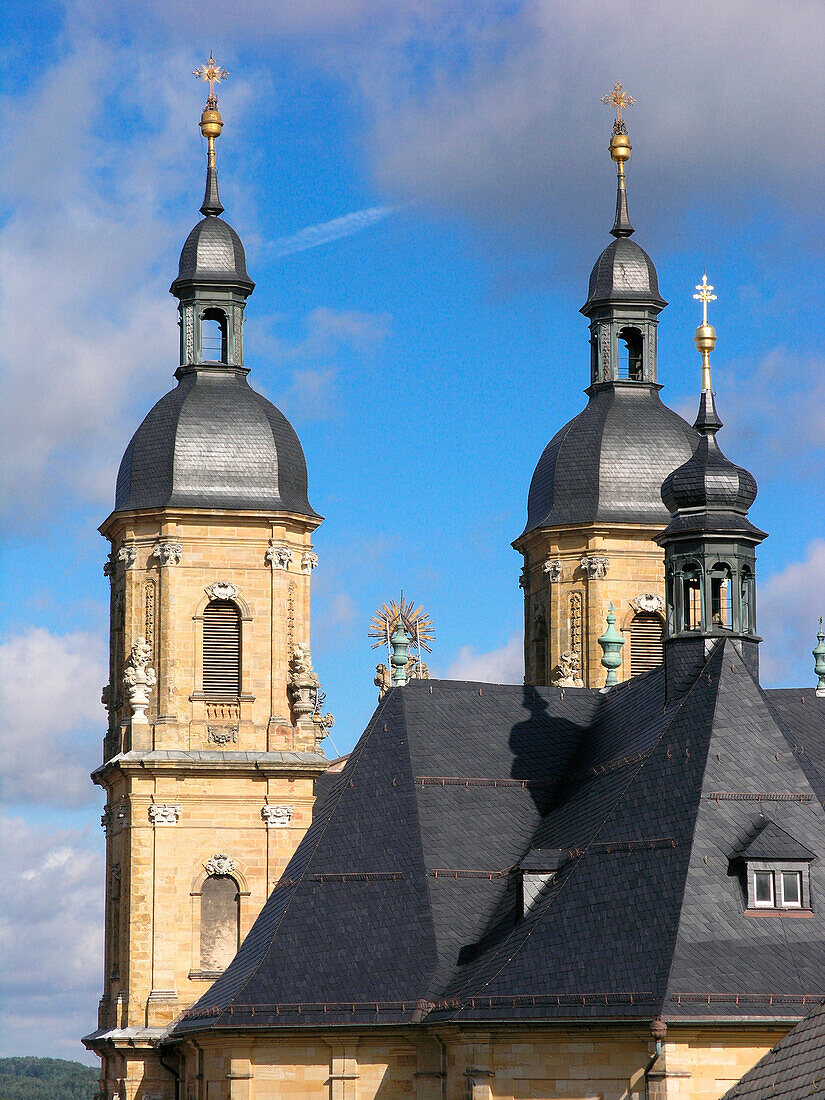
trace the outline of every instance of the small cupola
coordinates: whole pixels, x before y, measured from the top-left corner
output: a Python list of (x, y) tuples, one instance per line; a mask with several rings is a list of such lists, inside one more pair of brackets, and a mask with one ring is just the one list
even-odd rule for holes
[(669, 525), (655, 540), (665, 549), (667, 622), (666, 639), (672, 639), (732, 635), (758, 642), (756, 631), (755, 548), (767, 535), (752, 524), (746, 515), (758, 492), (755, 480), (749, 472), (730, 461), (719, 448), (715, 435), (723, 425), (717, 414), (711, 380), (709, 356), (716, 343), (716, 332), (707, 319), (707, 306), (715, 297), (705, 275), (694, 297), (703, 303), (703, 321), (696, 330), (695, 343), (702, 357), (702, 390), (695, 428), (701, 438), (692, 457), (666, 477), (661, 490), (663, 502), (672, 515)]
[(628, 214), (625, 166), (630, 158), (631, 146), (622, 111), (634, 102), (618, 81), (603, 101), (617, 110), (608, 152), (617, 167), (617, 197), (614, 224), (610, 232), (615, 239), (600, 254), (591, 272), (587, 300), (581, 311), (591, 321), (591, 385), (620, 382), (656, 383), (656, 332), (658, 315), (667, 303), (660, 295), (656, 269), (650, 257), (631, 237), (635, 231)]

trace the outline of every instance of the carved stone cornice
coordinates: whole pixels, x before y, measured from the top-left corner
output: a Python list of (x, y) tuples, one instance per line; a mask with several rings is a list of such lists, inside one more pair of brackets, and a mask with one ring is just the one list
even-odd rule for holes
[(287, 828), (294, 812), (294, 806), (290, 805), (266, 805), (262, 807), (261, 815), (266, 824), (267, 828)]
[(285, 545), (272, 545), (265, 551), (265, 560), (273, 570), (287, 570), (294, 557), (294, 553), (292, 549)]
[(155, 825), (176, 825), (180, 817), (183, 807), (179, 804), (152, 803), (149, 807), (148, 811), (150, 821)]
[(607, 575), (610, 564), (610, 558), (606, 556), (592, 556), (586, 555), (581, 558), (580, 563), (583, 570), (589, 579), (604, 579)]
[(556, 558), (549, 558), (542, 564), (542, 571), (551, 583), (559, 582), (562, 578), (562, 563), (560, 559)]
[(130, 569), (135, 562), (137, 557), (137, 548), (132, 545), (124, 545), (119, 548), (117, 554), (117, 561), (123, 564), (125, 569)]
[(302, 553), (301, 562), (301, 571), (306, 574), (310, 574), (313, 569), (318, 566), (318, 555), (310, 550), (307, 550)]

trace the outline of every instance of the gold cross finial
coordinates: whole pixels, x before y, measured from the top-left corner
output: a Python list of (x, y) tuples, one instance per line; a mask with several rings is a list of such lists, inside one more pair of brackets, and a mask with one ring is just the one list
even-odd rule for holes
[(217, 64), (210, 51), (209, 58), (200, 66), (193, 71), (193, 75), (197, 77), (202, 81), (208, 83), (209, 87), (208, 106), (215, 108), (217, 103), (217, 99), (215, 95), (215, 84), (224, 80), (230, 75), (229, 72)]
[(602, 97), (602, 102), (607, 105), (615, 108), (616, 112), (616, 118), (615, 127), (620, 130), (623, 125), (623, 120), (622, 111), (635, 103), (635, 99), (624, 91), (623, 86), (618, 79), (611, 91)]
[(703, 325), (708, 325), (707, 314), (707, 305), (709, 301), (717, 300), (717, 296), (711, 292), (715, 289), (713, 286), (708, 284), (705, 272), (701, 284), (697, 284), (695, 288), (699, 293), (693, 295), (694, 299), (702, 302), (703, 308)]

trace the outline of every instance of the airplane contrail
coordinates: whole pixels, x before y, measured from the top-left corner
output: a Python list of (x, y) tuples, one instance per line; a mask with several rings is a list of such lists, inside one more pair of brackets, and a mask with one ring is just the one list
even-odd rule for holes
[(305, 228), (292, 235), (280, 238), (271, 245), (274, 255), (282, 256), (307, 250), (354, 234), (370, 227), (395, 212), (399, 207), (385, 205), (358, 210), (329, 221)]

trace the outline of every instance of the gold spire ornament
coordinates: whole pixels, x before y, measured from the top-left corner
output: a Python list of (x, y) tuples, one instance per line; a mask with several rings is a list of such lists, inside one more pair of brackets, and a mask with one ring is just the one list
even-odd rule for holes
[(711, 352), (714, 350), (717, 338), (715, 328), (708, 323), (708, 317), (707, 312), (708, 302), (717, 300), (717, 296), (712, 293), (714, 287), (708, 284), (706, 274), (704, 272), (702, 282), (695, 287), (698, 293), (694, 294), (694, 299), (702, 302), (703, 312), (702, 322), (696, 329), (694, 340), (696, 346), (702, 357), (702, 391), (712, 392), (710, 364), (709, 360)]
[(635, 103), (635, 99), (624, 91), (623, 86), (618, 78), (612, 90), (602, 97), (602, 102), (607, 105), (614, 107), (616, 111), (616, 120), (614, 124), (614, 128), (620, 128), (624, 126), (622, 111)]
[(603, 103), (614, 108), (616, 112), (609, 149), (611, 157), (617, 165), (620, 187), (624, 187), (624, 164), (630, 158), (631, 148), (623, 115), (623, 110), (634, 104), (636, 99), (625, 92), (618, 78), (613, 89), (602, 97)]
[(202, 81), (208, 83), (209, 91), (207, 101), (200, 120), (200, 128), (203, 135), (208, 141), (208, 167), (215, 168), (215, 138), (220, 136), (223, 124), (221, 115), (218, 109), (218, 102), (214, 86), (229, 77), (229, 72), (217, 64), (210, 51), (209, 58), (200, 66), (193, 71), (193, 75)]

